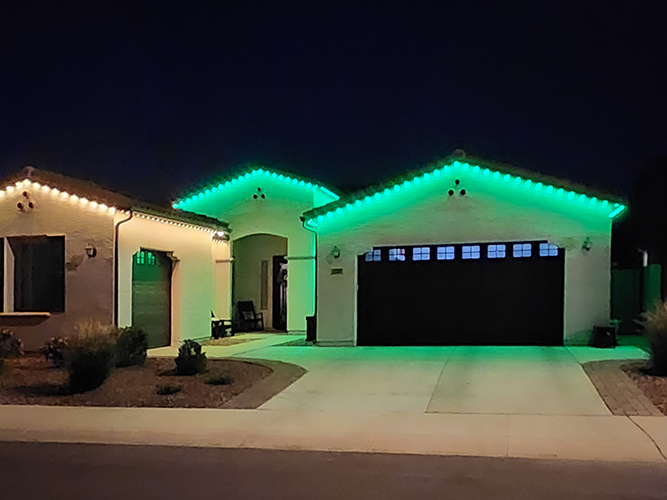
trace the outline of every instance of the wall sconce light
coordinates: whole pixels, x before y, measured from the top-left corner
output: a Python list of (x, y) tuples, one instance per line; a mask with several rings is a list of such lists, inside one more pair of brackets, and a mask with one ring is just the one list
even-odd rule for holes
[(97, 253), (97, 249), (91, 244), (87, 244), (85, 248), (86, 254), (89, 257), (87, 258), (92, 258), (96, 256)]
[(331, 254), (333, 257), (333, 258), (337, 259), (339, 258), (341, 253), (339, 248), (336, 246), (334, 246), (332, 250)]
[(587, 252), (591, 250), (592, 246), (592, 241), (587, 237), (582, 244), (582, 250), (586, 251)]

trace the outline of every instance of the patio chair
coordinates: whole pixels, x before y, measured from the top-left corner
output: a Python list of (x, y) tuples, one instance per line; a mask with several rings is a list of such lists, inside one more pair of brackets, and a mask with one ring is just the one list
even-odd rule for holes
[(213, 311), (211, 311), (211, 332), (212, 338), (217, 339), (227, 336), (227, 334), (233, 335), (232, 326), (232, 321), (225, 319), (219, 319), (215, 317)]
[(253, 301), (237, 301), (237, 311), (238, 331), (251, 331), (264, 330), (263, 313), (255, 311), (254, 305)]

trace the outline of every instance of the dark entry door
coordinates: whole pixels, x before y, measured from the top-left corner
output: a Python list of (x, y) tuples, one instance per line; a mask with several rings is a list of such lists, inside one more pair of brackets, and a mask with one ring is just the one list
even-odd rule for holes
[(505, 245), (506, 250), (502, 258), (488, 258), (487, 244), (477, 245), (477, 253), (467, 253), (467, 259), (462, 258), (462, 245), (447, 246), (452, 250), (452, 255), (440, 254), (437, 246), (430, 246), (428, 260), (413, 260), (413, 247), (403, 247), (402, 260), (389, 260), (389, 248), (375, 249), (375, 259), (368, 261), (366, 256), (359, 257), (358, 274), (358, 317), (357, 328), (359, 345), (563, 345), (564, 250), (551, 246), (551, 255), (540, 256), (539, 243), (522, 243), (525, 256), (513, 257), (511, 243)]
[(169, 346), (171, 342), (171, 288), (172, 260), (162, 252), (141, 250), (133, 257), (132, 304), (132, 325), (146, 331), (148, 338), (148, 344), (149, 348)]
[(287, 272), (288, 264), (285, 256), (273, 256), (273, 272), (272, 323), (273, 328), (277, 330), (287, 330)]

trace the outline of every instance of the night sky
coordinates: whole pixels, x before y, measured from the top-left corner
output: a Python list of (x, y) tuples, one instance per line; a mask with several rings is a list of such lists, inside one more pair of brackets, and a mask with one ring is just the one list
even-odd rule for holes
[(75, 8), (25, 2), (0, 10), (0, 175), (11, 175), (27, 164), (87, 179), (149, 201), (164, 202), (219, 175), (231, 174), (248, 162), (295, 172), (340, 187), (371, 184), (431, 162), (460, 147), (473, 154), (627, 194), (639, 165), (651, 157), (667, 156), (667, 2), (557, 2), (491, 2), (458, 1), (427, 8), (408, 1), (401, 7), (341, 7), (338, 2), (309, 2), (306, 7), (286, 7), (284, 3), (216, 2), (214, 7), (187, 1), (149, 4), (86, 2)]

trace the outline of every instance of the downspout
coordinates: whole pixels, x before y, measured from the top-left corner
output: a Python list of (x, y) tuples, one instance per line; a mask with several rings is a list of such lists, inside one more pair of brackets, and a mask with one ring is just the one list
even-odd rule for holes
[[(317, 323), (318, 301), (318, 281), (319, 269), (317, 255), (318, 257), (318, 236), (317, 232), (310, 229), (305, 225), (305, 217), (301, 216), (300, 219), (302, 223), (303, 228), (308, 231), (313, 233), (315, 237), (315, 278), (314, 282), (315, 292), (314, 311), (313, 314)], [(315, 336), (317, 339), (317, 334)]]
[(122, 220), (115, 224), (114, 233), (114, 306), (113, 311), (114, 315), (113, 322), (115, 326), (118, 326), (119, 306), (119, 276), (118, 265), (119, 233), (120, 225), (121, 225), (131, 220), (133, 216), (133, 212), (131, 208), (129, 211), (129, 215), (126, 219)]

